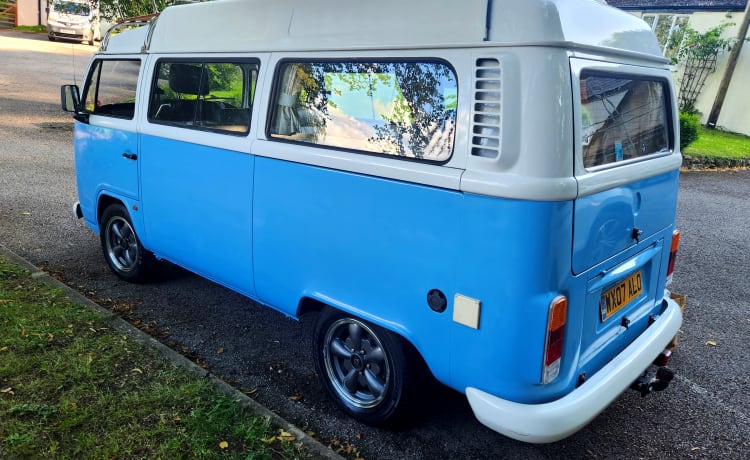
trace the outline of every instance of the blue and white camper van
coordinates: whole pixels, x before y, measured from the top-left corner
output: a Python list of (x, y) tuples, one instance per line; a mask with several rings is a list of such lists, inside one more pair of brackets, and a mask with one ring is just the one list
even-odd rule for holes
[(92, 60), (82, 90), (68, 84), (62, 88), (62, 106), (75, 114), (75, 153), (79, 199), (74, 211), (100, 236), (105, 259), (116, 276), (131, 281), (145, 280), (161, 259), (175, 263), (292, 317), (318, 312), (312, 357), (324, 387), (343, 412), (367, 423), (382, 424), (401, 416), (411, 397), (424, 387), (418, 369), (427, 368), (437, 380), (465, 394), (479, 421), (502, 434), (528, 442), (550, 442), (569, 436), (594, 418), (629, 386), (644, 393), (665, 388), (671, 377), (664, 350), (683, 322), (680, 310), (667, 291), (679, 240), (675, 218), (680, 163), (676, 100), (669, 68), (649, 27), (639, 19), (595, 0), (386, 0), (354, 3), (343, 0), (223, 0), (169, 7), (151, 22), (108, 36)]

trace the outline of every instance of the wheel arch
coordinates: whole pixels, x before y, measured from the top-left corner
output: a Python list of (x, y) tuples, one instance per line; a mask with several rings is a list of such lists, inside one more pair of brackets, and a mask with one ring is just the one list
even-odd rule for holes
[(104, 192), (101, 192), (97, 200), (95, 223), (97, 226), (97, 231), (101, 231), (100, 224), (101, 217), (107, 207), (113, 204), (120, 204), (125, 208), (129, 215), (132, 225), (142, 243), (147, 249), (146, 234), (140, 211), (140, 206), (137, 201), (124, 197)]
[(424, 369), (431, 373), (429, 366), (420, 350), (414, 344), (411, 338), (408, 328), (403, 325), (389, 321), (381, 317), (346, 304), (328, 298), (324, 299), (317, 298), (313, 296), (304, 296), (299, 300), (296, 317), (300, 319), (303, 315), (314, 314), (320, 315), (324, 310), (329, 309), (337, 310), (342, 313), (350, 315), (355, 318), (365, 320), (391, 332), (399, 337), (404, 345), (409, 348), (412, 355), (417, 358)]
[(96, 219), (97, 225), (101, 224), (100, 220), (102, 215), (107, 208), (113, 204), (120, 204), (127, 209), (127, 205), (123, 201), (123, 200), (107, 194), (102, 194), (98, 199), (97, 206)]

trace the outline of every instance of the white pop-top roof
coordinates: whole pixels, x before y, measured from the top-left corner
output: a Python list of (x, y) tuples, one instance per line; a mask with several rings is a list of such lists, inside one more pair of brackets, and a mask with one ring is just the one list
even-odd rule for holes
[[(360, 49), (375, 48), (472, 46), (484, 44), (516, 45), (565, 43), (571, 46), (602, 47), (661, 57), (660, 48), (649, 27), (640, 19), (596, 0), (267, 0), (219, 0), (210, 2), (171, 6), (165, 9), (151, 27), (150, 41), (144, 49), (156, 53), (286, 51)], [(133, 31), (126, 31), (111, 38), (104, 52), (119, 53), (131, 47)], [(143, 47), (141, 43), (130, 52), (140, 52)]]

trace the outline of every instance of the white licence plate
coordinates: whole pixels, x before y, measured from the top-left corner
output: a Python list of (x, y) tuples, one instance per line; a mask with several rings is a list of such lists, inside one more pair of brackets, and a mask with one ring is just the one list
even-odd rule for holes
[(75, 34), (75, 31), (71, 29), (63, 29), (62, 28), (61, 33), (66, 34)]

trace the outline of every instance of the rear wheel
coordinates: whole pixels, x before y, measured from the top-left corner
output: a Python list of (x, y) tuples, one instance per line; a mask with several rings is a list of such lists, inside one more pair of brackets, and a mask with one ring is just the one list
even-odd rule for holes
[(126, 208), (117, 202), (107, 207), (103, 213), (100, 222), (100, 239), (105, 258), (111, 270), (121, 279), (131, 282), (139, 282), (146, 281), (153, 271), (156, 262), (152, 254), (143, 248), (136, 234)]
[(382, 328), (333, 309), (326, 309), (321, 313), (315, 333), (314, 348), (316, 369), (326, 390), (337, 406), (350, 416), (365, 423), (379, 425), (397, 421), (405, 414), (412, 385), (410, 364), (417, 361), (411, 348), (400, 336)]

